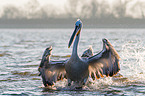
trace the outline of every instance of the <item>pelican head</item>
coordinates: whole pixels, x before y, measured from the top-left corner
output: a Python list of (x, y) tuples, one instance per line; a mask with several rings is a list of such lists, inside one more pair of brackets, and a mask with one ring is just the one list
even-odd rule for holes
[(78, 36), (80, 33), (82, 26), (82, 21), (79, 19), (78, 19), (75, 24), (75, 28), (73, 33), (70, 39), (68, 46), (69, 49), (71, 45), (74, 40), (75, 36)]

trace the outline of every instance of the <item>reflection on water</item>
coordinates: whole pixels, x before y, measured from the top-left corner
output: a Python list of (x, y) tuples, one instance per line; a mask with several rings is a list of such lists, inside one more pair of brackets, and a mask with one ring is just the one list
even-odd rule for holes
[(121, 58), (120, 63), (121, 68), (120, 73), (117, 77), (112, 77), (97, 80), (91, 84), (89, 83), (81, 90), (76, 90), (67, 87), (67, 80), (57, 82), (53, 88), (44, 88), (42, 84), (41, 77), (39, 77), (37, 69), (41, 59), (41, 57), (45, 48), (52, 45), (53, 46), (52, 55), (51, 59), (56, 60), (64, 60), (69, 58), (71, 54), (71, 49), (72, 48), (68, 49), (67, 45), (73, 29), (0, 29), (1, 34), (0, 35), (1, 40), (0, 41), (0, 81), (0, 91), (1, 95), (46, 95), (44, 94), (51, 95), (77, 95), (75, 94), (82, 95), (106, 95), (104, 94), (111, 95), (145, 95), (145, 46), (144, 48), (145, 40), (145, 29), (82, 29), (78, 52), (81, 55), (85, 49), (92, 45), (95, 53), (99, 52), (102, 48), (102, 38), (107, 38), (112, 44), (115, 48), (119, 54)]

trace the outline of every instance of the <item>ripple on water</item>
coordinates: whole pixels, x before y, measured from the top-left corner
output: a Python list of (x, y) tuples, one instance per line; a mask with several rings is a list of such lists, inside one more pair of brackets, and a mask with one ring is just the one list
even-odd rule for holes
[(145, 40), (144, 36), (145, 30), (143, 29), (87, 29), (83, 29), (81, 36), (79, 47), (79, 54), (82, 54), (84, 50), (88, 48), (89, 45), (92, 45), (95, 53), (96, 53), (102, 49), (102, 38), (108, 38), (112, 44), (115, 48), (119, 54), (121, 58), (120, 62), (121, 68), (120, 72), (122, 75), (122, 77), (112, 78), (106, 78), (98, 80), (84, 88), (83, 90), (76, 90), (70, 89), (66, 87), (67, 83), (67, 80), (57, 82), (55, 86), (54, 85), (55, 90), (51, 90), (43, 87), (39, 89), (39, 86), (42, 86), (42, 82), (41, 77), (37, 76), (38, 71), (37, 69), (40, 63), (43, 52), (45, 48), (52, 45), (53, 48), (51, 60), (64, 60), (69, 58), (71, 53), (72, 48), (68, 49), (67, 44), (68, 46), (68, 41), (71, 33), (73, 29), (18, 29), (7, 29), (5, 30), (1, 30), (1, 34), (0, 57), (0, 72), (1, 70), (0, 77), (0, 93), (3, 95), (61, 95), (141, 95), (139, 96), (145, 95), (145, 62), (144, 64), (145, 58), (145, 46), (144, 48)]
[(0, 53), (0, 57), (7, 56), (12, 56), (6, 52), (3, 53)]
[(38, 76), (38, 73), (25, 72), (12, 71), (11, 73), (14, 75), (23, 76)]

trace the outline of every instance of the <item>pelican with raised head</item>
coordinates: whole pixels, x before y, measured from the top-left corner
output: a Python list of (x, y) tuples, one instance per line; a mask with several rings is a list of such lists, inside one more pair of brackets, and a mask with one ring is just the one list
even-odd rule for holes
[[(70, 39), (68, 46), (68, 48), (70, 47), (73, 41), (74, 41), (73, 47), (72, 54), (70, 58), (66, 64), (65, 65), (66, 75), (68, 78), (68, 86), (72, 85), (71, 84), (71, 81), (74, 81), (78, 83), (79, 84), (85, 84), (85, 82), (86, 82), (89, 75), (88, 64), (87, 62), (82, 60), (82, 59), (79, 58), (77, 51), (79, 40), (81, 30), (82, 26), (82, 22), (78, 19), (75, 25), (75, 29)], [(74, 40), (75, 37), (75, 42)]]
[(77, 52), (79, 40), (80, 35), (82, 26), (82, 23), (80, 19), (79, 18), (75, 24), (75, 28), (73, 33), (71, 37), (69, 42), (68, 47), (70, 47), (72, 43), (74, 44), (73, 45), (72, 54), (70, 58), (64, 62), (60, 64), (45, 64), (47, 65), (42, 68), (43, 71), (41, 72), (43, 77), (42, 76), (44, 82), (43, 82), (45, 86), (51, 86), (57, 81), (64, 78), (67, 78), (68, 82), (68, 86), (70, 86), (72, 82), (72, 81), (76, 83), (81, 86), (85, 85), (86, 82), (88, 78), (92, 78), (93, 80), (106, 76), (106, 77), (115, 75), (120, 69), (119, 62), (119, 58), (120, 58), (118, 54), (111, 44), (107, 39), (102, 39), (103, 43), (103, 50), (97, 54), (92, 56), (87, 57), (87, 59), (83, 59), (79, 57)]

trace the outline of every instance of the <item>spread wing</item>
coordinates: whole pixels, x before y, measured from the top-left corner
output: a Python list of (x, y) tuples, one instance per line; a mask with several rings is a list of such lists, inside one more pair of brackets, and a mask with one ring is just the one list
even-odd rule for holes
[(65, 66), (64, 68), (65, 62), (68, 60), (62, 61), (50, 61), (51, 52), (52, 50), (52, 46), (51, 46), (47, 48), (46, 48), (42, 57), (41, 63), (40, 64), (38, 70), (40, 72), (39, 76), (41, 75), (43, 82), (43, 83), (45, 87), (48, 86), (52, 86), (54, 83), (55, 82), (62, 79), (66, 77), (65, 74), (66, 76)]
[(66, 78), (66, 73), (65, 68), (64, 64), (65, 66), (65, 61), (50, 61), (48, 64), (47, 61), (41, 69), (40, 67), (40, 72), (42, 77), (43, 83), (46, 88), (46, 86), (50, 86), (54, 85), (55, 82), (63, 79)]
[(103, 40), (103, 50), (99, 53), (93, 56), (88, 58), (89, 68), (89, 74), (91, 78), (92, 76), (93, 80), (96, 78), (100, 78), (100, 76), (103, 77), (103, 75), (109, 76), (113, 76), (114, 75), (120, 70), (119, 59), (120, 58), (118, 54), (111, 44), (107, 39), (103, 39), (102, 42)]

